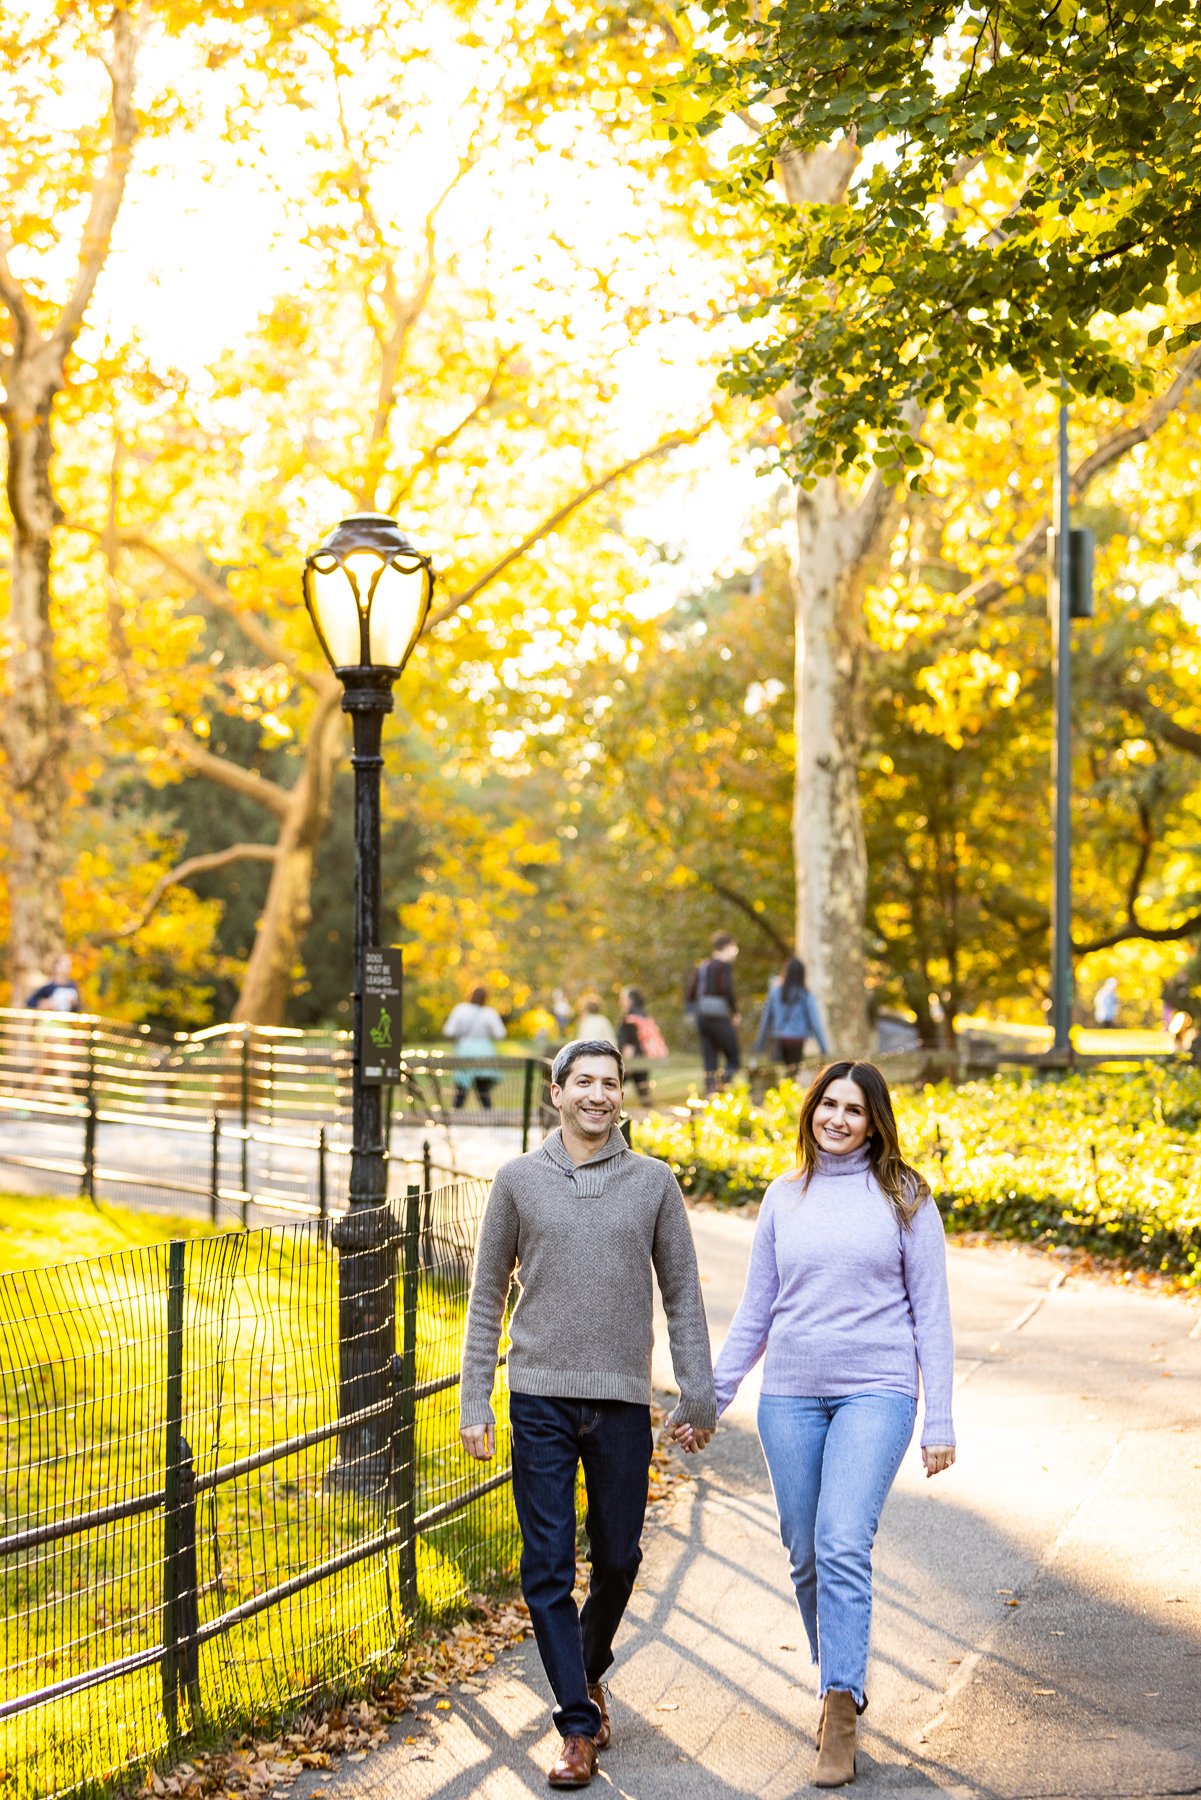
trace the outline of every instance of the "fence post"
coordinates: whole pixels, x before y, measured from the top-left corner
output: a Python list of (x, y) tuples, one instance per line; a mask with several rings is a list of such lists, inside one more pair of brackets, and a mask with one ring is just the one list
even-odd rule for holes
[(532, 1059), (527, 1058), (525, 1062), (522, 1114), (522, 1154), (528, 1151), (532, 1112), (535, 1066)]
[(220, 1112), (214, 1111), (211, 1122), (210, 1194), (210, 1216), (212, 1223), (216, 1224), (219, 1219), (220, 1153)]
[(416, 1340), (419, 1288), (419, 1241), (421, 1190), (415, 1183), (407, 1186), (402, 1241), (402, 1346), (399, 1361), (399, 1390), (394, 1396), (394, 1430), (392, 1446), (396, 1523), (399, 1538), (400, 1586), (407, 1619), (415, 1617), (418, 1601), (416, 1526)]
[(430, 1141), (427, 1137), (422, 1144), (423, 1195), (423, 1217), (421, 1233), (421, 1258), (423, 1266), (429, 1267), (433, 1259), (433, 1214), (432, 1151)]
[(86, 1104), (81, 1182), (81, 1194), (94, 1201), (95, 1197), (97, 1118), (95, 1080), (95, 1069), (94, 1026), (88, 1032), (86, 1074)]
[(244, 1193), (248, 1190), (249, 1103), (250, 1093), (250, 1077), (249, 1068), (250, 1048), (249, 1041), (251, 1028), (243, 1026), (241, 1042), (241, 1085), (240, 1102), (242, 1137), (240, 1176), (240, 1185)]
[(325, 1220), (328, 1216), (327, 1173), (327, 1135), (326, 1128), (323, 1124), (319, 1129), (317, 1146), (318, 1154), (318, 1219)]
[(182, 1432), (185, 1275), (186, 1243), (175, 1239), (168, 1246), (165, 1423), (165, 1460), (163, 1542), (163, 1636), (162, 1685), (164, 1712), (172, 1741), (178, 1736), (178, 1702), (180, 1693), (186, 1691), (194, 1707), (198, 1706), (198, 1658), (195, 1640), (198, 1618), (195, 1500), (191, 1452)]

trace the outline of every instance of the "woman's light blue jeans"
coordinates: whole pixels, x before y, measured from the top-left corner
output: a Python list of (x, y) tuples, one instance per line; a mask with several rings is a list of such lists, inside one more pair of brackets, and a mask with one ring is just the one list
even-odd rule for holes
[(774, 1491), (782, 1540), (790, 1556), (791, 1574), (814, 1663), (820, 1666), (820, 1691), (849, 1690), (863, 1709), (872, 1604), (872, 1550), (880, 1514), (913, 1432), (917, 1402), (901, 1392), (880, 1391), (826, 1399), (762, 1394), (757, 1421)]

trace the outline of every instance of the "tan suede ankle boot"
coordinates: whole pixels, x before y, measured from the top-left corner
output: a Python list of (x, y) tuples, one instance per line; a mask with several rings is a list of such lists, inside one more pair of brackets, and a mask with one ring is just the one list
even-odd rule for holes
[(827, 1696), (823, 1696), (815, 1738), (815, 1747), (817, 1751), (821, 1751), (827, 1708)]
[(857, 1713), (854, 1696), (846, 1690), (830, 1690), (825, 1697), (821, 1743), (813, 1775), (813, 1786), (831, 1788), (847, 1784), (855, 1779), (855, 1760)]

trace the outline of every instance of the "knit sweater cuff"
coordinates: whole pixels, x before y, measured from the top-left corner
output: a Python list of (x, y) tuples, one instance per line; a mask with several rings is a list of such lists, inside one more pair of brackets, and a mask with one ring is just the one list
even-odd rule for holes
[(953, 1425), (949, 1415), (939, 1416), (927, 1413), (924, 1418), (921, 1439), (921, 1447), (953, 1448), (956, 1443)]
[(707, 1398), (681, 1396), (669, 1416), (668, 1423), (672, 1425), (679, 1424), (690, 1424), (698, 1428), (711, 1431), (716, 1428), (717, 1418), (717, 1410), (715, 1398), (710, 1394)]
[(461, 1392), (459, 1425), (460, 1431), (483, 1425), (495, 1425), (495, 1415), (487, 1398)]

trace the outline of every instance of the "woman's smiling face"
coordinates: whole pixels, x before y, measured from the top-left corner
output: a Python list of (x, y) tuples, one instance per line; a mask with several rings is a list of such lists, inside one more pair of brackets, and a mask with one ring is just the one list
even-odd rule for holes
[(821, 1149), (836, 1155), (849, 1154), (866, 1142), (871, 1126), (866, 1096), (858, 1084), (847, 1076), (830, 1081), (817, 1104), (813, 1117), (812, 1127), (815, 1140)]

